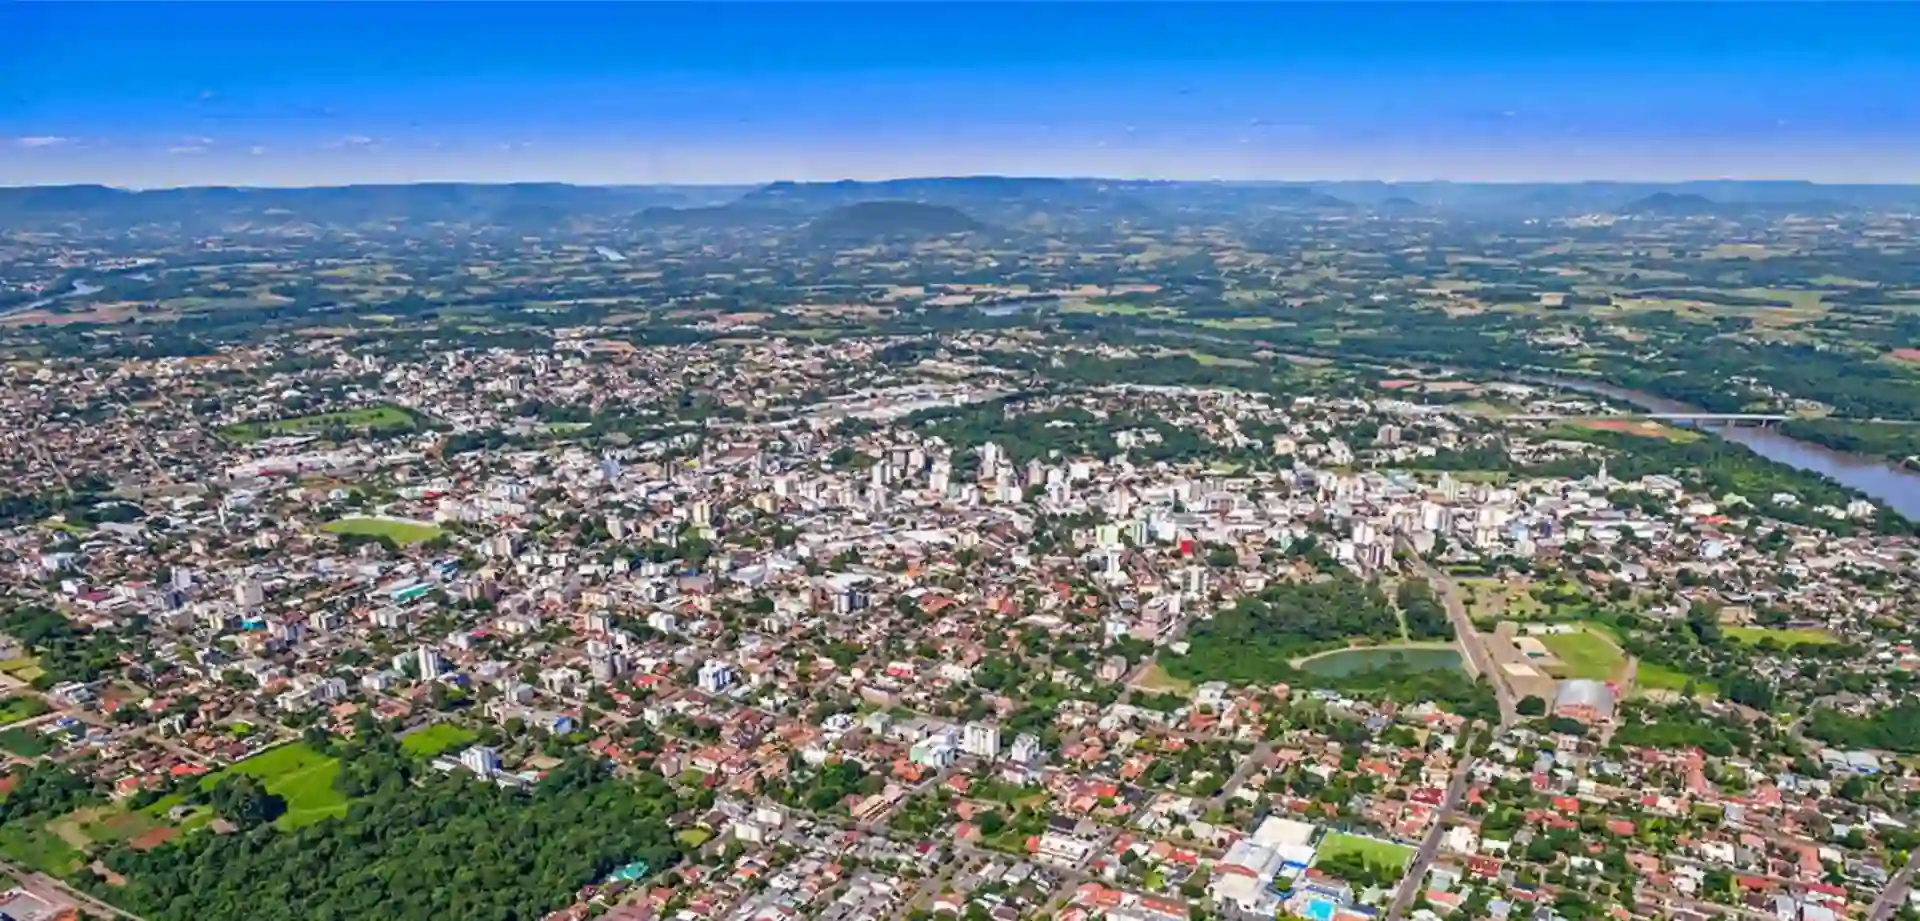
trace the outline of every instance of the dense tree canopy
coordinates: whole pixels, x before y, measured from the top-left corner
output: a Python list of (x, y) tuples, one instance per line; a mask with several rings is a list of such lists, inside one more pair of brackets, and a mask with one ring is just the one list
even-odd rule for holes
[(530, 793), (510, 791), (460, 775), (434, 775), (419, 786), (387, 787), (355, 803), (347, 816), (288, 832), (264, 824), (233, 835), (195, 834), (144, 854), (124, 847), (108, 853), (108, 866), (129, 879), (112, 897), (153, 921), (197, 921), (208, 918), (247, 918), (253, 921), (432, 921), (450, 918), (533, 921), (566, 904), (579, 888), (632, 861), (643, 860), (657, 870), (678, 858), (666, 820), (678, 805), (664, 778), (616, 779), (598, 764), (571, 760), (555, 770)]

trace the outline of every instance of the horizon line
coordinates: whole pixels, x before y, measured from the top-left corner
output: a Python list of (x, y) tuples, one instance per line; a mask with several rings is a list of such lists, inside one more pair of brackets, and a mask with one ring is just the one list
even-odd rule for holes
[(302, 184), (228, 184), (206, 183), (144, 186), (94, 182), (0, 184), (0, 191), (89, 188), (131, 193), (204, 190), (260, 191), (299, 191), (374, 187), (395, 188), (430, 186), (558, 186), (587, 189), (720, 188), (765, 187), (775, 185), (868, 185), (903, 182), (985, 180), (1146, 183), (1174, 185), (1256, 185), (1297, 186), (1363, 184), (1398, 185), (1541, 186), (1608, 185), (1680, 185), (1718, 183), (1796, 185), (1826, 188), (1890, 187), (1895, 188), (1920, 187), (1920, 180), (1898, 181), (1829, 182), (1791, 177), (1704, 176), (1676, 179), (1593, 178), (1540, 180), (1460, 179), (1437, 177), (1414, 179), (1355, 177), (1335, 179), (1226, 178), (1205, 179), (1094, 175), (973, 173), (965, 174), (908, 174), (879, 178), (802, 179), (767, 179), (731, 182), (583, 182), (535, 179), (433, 179)]

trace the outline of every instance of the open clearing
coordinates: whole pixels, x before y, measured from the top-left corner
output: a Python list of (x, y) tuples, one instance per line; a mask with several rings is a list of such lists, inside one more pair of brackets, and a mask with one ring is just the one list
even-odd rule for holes
[(476, 733), (464, 727), (448, 723), (436, 723), (405, 736), (401, 741), (401, 749), (414, 757), (429, 759), (455, 748), (462, 748), (470, 744), (478, 737)]
[(1172, 677), (1160, 664), (1156, 663), (1144, 672), (1134, 683), (1138, 689), (1152, 693), (1167, 693), (1186, 694), (1191, 692), (1192, 688), (1191, 682)]
[(1505, 619), (1522, 620), (1537, 618), (1547, 613), (1544, 607), (1531, 593), (1532, 582), (1523, 579), (1510, 581), (1493, 578), (1461, 578), (1454, 581), (1461, 590), (1470, 617), (1476, 621)]
[(24, 682), (31, 682), (45, 673), (39, 666), (39, 657), (26, 657), (4, 660), (0, 660), (0, 672)]
[(1755, 645), (1764, 640), (1771, 640), (1777, 645), (1785, 647), (1805, 645), (1829, 645), (1838, 643), (1839, 639), (1824, 629), (1814, 628), (1776, 628), (1745, 626), (1723, 627), (1722, 632), (1728, 637), (1742, 644)]
[(1569, 420), (1565, 424), (1572, 428), (1593, 431), (1609, 431), (1682, 443), (1698, 440), (1702, 436), (1697, 432), (1648, 420), (1608, 418), (1592, 418), (1588, 419)]
[(443, 530), (435, 525), (398, 519), (374, 517), (354, 517), (340, 519), (323, 526), (323, 530), (336, 534), (375, 537), (386, 537), (400, 544), (406, 544), (427, 541), (439, 536)]
[(1692, 681), (1694, 685), (1696, 696), (1710, 697), (1715, 695), (1715, 689), (1711, 682), (1694, 679), (1683, 673), (1668, 667), (1642, 661), (1636, 666), (1635, 685), (1641, 691), (1669, 692), (1677, 695), (1685, 690), (1687, 684)]
[(0, 731), (0, 751), (5, 751), (22, 757), (31, 758), (51, 752), (54, 746), (41, 734), (30, 729), (12, 728)]
[(27, 695), (19, 695), (0, 699), (0, 727), (45, 714), (51, 709), (39, 698)]
[(273, 436), (308, 434), (317, 434), (336, 427), (355, 432), (387, 432), (419, 428), (420, 418), (404, 408), (391, 405), (379, 405), (355, 409), (309, 415), (269, 421), (236, 424), (224, 427), (219, 431), (224, 437), (237, 442), (246, 443)]
[[(212, 790), (222, 778), (231, 773), (245, 774), (263, 781), (267, 790), (285, 800), (287, 811), (275, 822), (279, 827), (289, 830), (345, 814), (348, 804), (345, 796), (334, 789), (333, 782), (340, 772), (339, 760), (319, 753), (301, 742), (274, 748), (202, 778), (198, 786), (202, 790)], [(165, 816), (169, 810), (184, 803), (185, 796), (177, 794), (157, 801), (146, 811), (152, 816)]]
[(12, 860), (42, 872), (55, 875), (63, 875), (71, 871), (73, 864), (80, 859), (81, 854), (59, 836), (43, 826), (22, 822), (13, 822), (0, 826), (0, 853)]
[(1315, 857), (1316, 863), (1344, 854), (1358, 854), (1371, 866), (1382, 866), (1400, 869), (1407, 864), (1413, 853), (1413, 848), (1393, 842), (1354, 835), (1342, 832), (1328, 832), (1320, 842)]
[(1584, 628), (1572, 633), (1543, 635), (1538, 638), (1561, 663), (1559, 667), (1551, 669), (1558, 677), (1606, 680), (1613, 680), (1619, 675), (1625, 664), (1624, 654), (1611, 641), (1597, 633)]

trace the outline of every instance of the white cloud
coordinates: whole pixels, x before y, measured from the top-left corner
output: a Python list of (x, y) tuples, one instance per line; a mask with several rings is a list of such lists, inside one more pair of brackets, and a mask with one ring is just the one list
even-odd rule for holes
[(249, 154), (256, 156), (260, 156), (265, 154), (268, 152), (268, 148), (264, 146), (259, 146), (257, 145), (249, 148)]
[(184, 144), (167, 148), (167, 153), (171, 155), (191, 155), (203, 153), (208, 150), (208, 146), (197, 144)]
[(362, 135), (349, 135), (323, 145), (330, 149), (356, 149), (369, 150), (377, 148), (378, 142), (374, 138)]
[(72, 143), (73, 139), (59, 136), (24, 136), (14, 140), (15, 145), (24, 148), (40, 148), (61, 146)]

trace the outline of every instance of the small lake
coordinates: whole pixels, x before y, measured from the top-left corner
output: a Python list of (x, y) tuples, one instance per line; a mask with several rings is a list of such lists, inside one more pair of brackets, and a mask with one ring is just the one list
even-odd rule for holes
[(1387, 668), (1399, 668), (1414, 672), (1463, 669), (1461, 654), (1454, 647), (1419, 647), (1383, 646), (1348, 649), (1321, 654), (1300, 661), (1298, 668), (1306, 673), (1326, 677), (1344, 677)]

